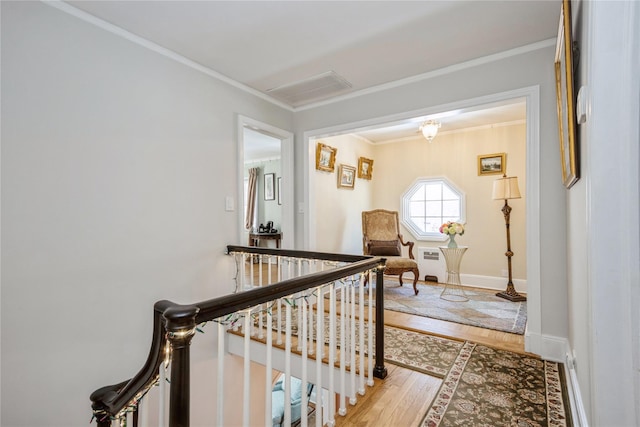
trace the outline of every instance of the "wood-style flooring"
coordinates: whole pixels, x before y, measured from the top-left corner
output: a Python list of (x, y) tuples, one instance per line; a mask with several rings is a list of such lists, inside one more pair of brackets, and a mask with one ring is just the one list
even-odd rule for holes
[[(356, 406), (349, 406), (346, 416), (336, 416), (336, 427), (395, 426), (417, 427), (440, 388), (442, 379), (431, 376), (402, 367), (386, 363), (388, 374), (384, 380), (375, 379), (374, 387), (368, 387), (365, 396), (359, 396)], [(470, 341), (513, 352), (524, 353), (524, 336), (471, 326), (403, 313), (385, 310), (383, 322), (387, 325), (454, 339)]]

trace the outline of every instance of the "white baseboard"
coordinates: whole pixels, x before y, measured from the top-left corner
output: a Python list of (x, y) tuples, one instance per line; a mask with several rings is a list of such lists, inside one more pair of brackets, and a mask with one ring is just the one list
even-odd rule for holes
[(525, 348), (525, 351), (537, 354), (543, 359), (560, 363), (562, 363), (565, 375), (570, 407), (571, 415), (574, 427), (588, 427), (588, 422), (580, 391), (571, 350), (567, 339), (548, 335), (530, 334), (526, 332), (527, 338), (526, 340), (530, 345)]
[[(505, 290), (508, 280), (509, 279), (503, 277), (487, 276), (468, 274), (462, 274), (461, 272), (460, 277), (461, 283), (466, 286), (476, 287), (488, 289), (494, 289), (497, 291), (501, 291)], [(519, 293), (527, 294), (527, 281), (522, 279), (512, 279), (514, 286)]]
[(575, 369), (575, 362), (568, 341), (566, 341), (565, 362), (565, 374), (569, 397), (571, 405), (571, 412), (573, 425), (577, 427), (588, 427), (588, 421), (581, 395), (580, 388), (577, 377), (577, 373)]

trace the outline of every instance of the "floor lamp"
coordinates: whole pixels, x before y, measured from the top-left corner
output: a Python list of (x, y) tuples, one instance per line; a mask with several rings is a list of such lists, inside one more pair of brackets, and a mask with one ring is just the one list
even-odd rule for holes
[(513, 255), (510, 244), (510, 213), (512, 209), (508, 204), (508, 200), (521, 198), (517, 180), (517, 177), (507, 177), (505, 173), (503, 177), (494, 181), (492, 199), (496, 200), (500, 200), (504, 199), (504, 204), (502, 211), (504, 215), (506, 227), (507, 249), (506, 255), (508, 262), (508, 283), (505, 291), (497, 293), (496, 295), (514, 302), (522, 301), (526, 301), (526, 297), (518, 293), (515, 289), (512, 280), (512, 263), (511, 258)]

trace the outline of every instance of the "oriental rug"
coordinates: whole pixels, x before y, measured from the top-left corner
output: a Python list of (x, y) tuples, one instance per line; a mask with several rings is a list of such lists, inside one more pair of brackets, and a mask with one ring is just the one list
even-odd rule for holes
[[(385, 361), (435, 377), (444, 378), (451, 368), (464, 346), (465, 342), (394, 327), (384, 325), (384, 357)], [(297, 311), (293, 310), (291, 329), (293, 337), (298, 335)], [(339, 349), (341, 332), (340, 323), (340, 318), (336, 318), (336, 344)], [(363, 353), (367, 354), (369, 338), (368, 327), (365, 328)], [(324, 318), (325, 331), (329, 331), (329, 321), (327, 317)], [(357, 353), (361, 350), (357, 339), (354, 346)], [(359, 336), (359, 323), (355, 322), (356, 336)], [(329, 344), (329, 336), (324, 334), (324, 343)], [(372, 330), (374, 338), (373, 347), (375, 347), (375, 326)], [(283, 325), (285, 321), (283, 313), (282, 318)], [(272, 328), (276, 330), (275, 323)], [(317, 317), (312, 322), (316, 323)]]
[(532, 427), (547, 426), (552, 427), (571, 426), (570, 414), (563, 369), (561, 364), (471, 343), (466, 343), (444, 380), (438, 393), (422, 422), (420, 427), (477, 426), (513, 426)]
[(384, 309), (437, 319), (478, 327), (522, 335), (524, 334), (527, 318), (527, 302), (512, 302), (496, 296), (496, 291), (477, 288), (463, 288), (470, 301), (463, 302), (449, 301), (439, 297), (444, 289), (444, 284), (428, 284), (418, 283), (419, 294), (415, 295), (411, 283), (407, 280), (402, 287), (397, 280), (385, 277), (384, 282)]

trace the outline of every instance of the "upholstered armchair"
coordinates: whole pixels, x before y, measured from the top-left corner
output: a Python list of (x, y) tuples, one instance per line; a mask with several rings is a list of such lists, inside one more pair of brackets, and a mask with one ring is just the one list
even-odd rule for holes
[[(414, 242), (408, 241), (406, 243), (400, 233), (398, 212), (381, 209), (362, 211), (363, 253), (367, 255), (379, 256), (386, 258), (386, 265), (384, 274), (389, 275), (398, 275), (400, 285), (403, 285), (402, 277), (405, 272), (410, 272), (414, 273), (413, 286), (416, 295), (418, 294), (417, 283), (419, 272), (418, 266), (413, 254), (413, 250)], [(408, 247), (408, 258), (402, 255), (403, 247)]]

